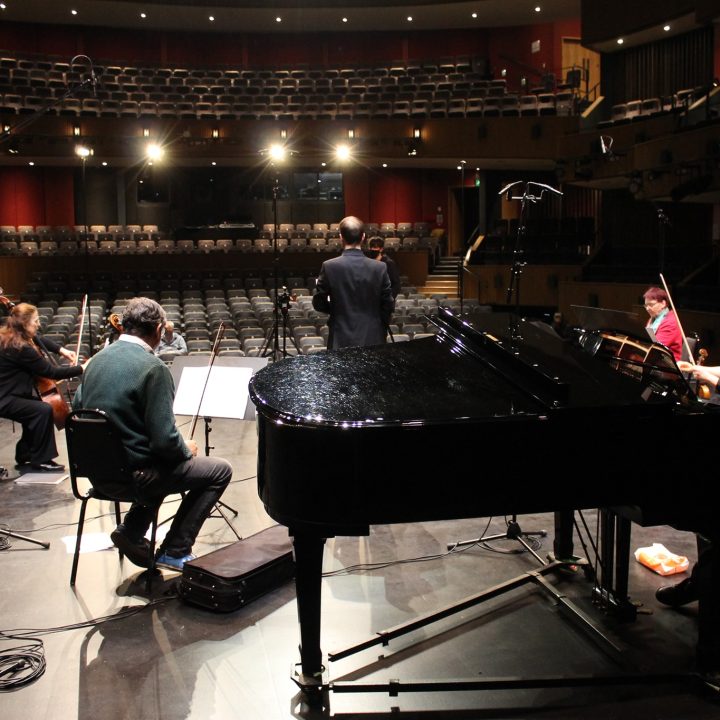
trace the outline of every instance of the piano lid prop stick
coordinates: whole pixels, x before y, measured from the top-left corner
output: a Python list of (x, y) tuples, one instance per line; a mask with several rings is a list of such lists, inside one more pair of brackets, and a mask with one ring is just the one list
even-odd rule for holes
[(670, 307), (675, 314), (685, 348), (688, 354), (689, 361), (694, 364), (694, 358), (684, 331), (677, 311), (675, 307), (669, 290), (662, 272), (659, 276), (670, 303)]

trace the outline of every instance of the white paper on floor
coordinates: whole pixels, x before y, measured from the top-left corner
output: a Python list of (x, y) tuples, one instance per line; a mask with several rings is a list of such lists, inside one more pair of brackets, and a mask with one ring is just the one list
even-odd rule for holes
[[(81, 553), (95, 552), (110, 549), (115, 549), (109, 534), (107, 533), (89, 533), (83, 532), (80, 550)], [(66, 547), (67, 554), (75, 554), (76, 535), (72, 536), (65, 536), (61, 538)], [(157, 531), (156, 538), (156, 545), (159, 545), (166, 535), (169, 528), (165, 526), (160, 526)], [(148, 530), (147, 538), (149, 539), (150, 532)]]

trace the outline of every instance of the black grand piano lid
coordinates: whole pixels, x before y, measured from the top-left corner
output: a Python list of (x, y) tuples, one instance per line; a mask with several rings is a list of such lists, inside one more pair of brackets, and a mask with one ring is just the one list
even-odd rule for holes
[(259, 371), (250, 381), (250, 395), (259, 413), (272, 421), (307, 426), (362, 427), (444, 423), (488, 419), (495, 421), (541, 416), (553, 412), (594, 409), (616, 412), (637, 410), (647, 417), (648, 409), (640, 384), (613, 371), (604, 360), (596, 358), (535, 324), (504, 313), (458, 317), (446, 312), (432, 318), (440, 330), (435, 337), (362, 348), (351, 348), (283, 359)]

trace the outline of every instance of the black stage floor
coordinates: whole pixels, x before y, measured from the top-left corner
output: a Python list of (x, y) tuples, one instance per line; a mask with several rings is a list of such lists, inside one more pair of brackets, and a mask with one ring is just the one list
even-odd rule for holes
[[(335, 683), (327, 708), (309, 707), (291, 680), (298, 644), (294, 586), (290, 583), (232, 614), (216, 614), (189, 606), (173, 596), (178, 575), (166, 572), (153, 588), (154, 603), (149, 605), (139, 570), (109, 549), (82, 554), (76, 588), (68, 586), (72, 555), (63, 539), (73, 537), (80, 504), (72, 498), (68, 479), (57, 485), (27, 485), (0, 481), (0, 524), (51, 544), (48, 551), (16, 538), (0, 556), (1, 630), (27, 629), (44, 641), (46, 673), (34, 682), (0, 696), (2, 720), (85, 720), (202, 719), (283, 720), (287, 718), (589, 718), (686, 720), (720, 718), (720, 701), (691, 676), (696, 635), (696, 606), (677, 612), (657, 604), (653, 590), (665, 580), (631, 560), (631, 598), (642, 606), (635, 623), (621, 622), (600, 612), (592, 603), (591, 585), (583, 574), (548, 576), (552, 586), (586, 612), (605, 639), (585, 629), (545, 591), (531, 584), (389, 643), (330, 664), (326, 679)], [(446, 543), (504, 530), (504, 518), (438, 522), (373, 527), (369, 538), (332, 538), (326, 545), (325, 571), (339, 571), (359, 564), (382, 563), (375, 569), (326, 577), (323, 588), (323, 651), (335, 651), (364, 640), (377, 632), (539, 567), (536, 560), (511, 540), (446, 555)], [(216, 419), (212, 425), (213, 453), (231, 460), (236, 472), (224, 500), (240, 512), (233, 524), (244, 537), (272, 524), (257, 498), (255, 479), (256, 433), (254, 422)], [(563, 677), (568, 686), (460, 691), (345, 693), (350, 684), (504, 678), (528, 678)], [(695, 558), (694, 536), (665, 527), (634, 528), (632, 548), (661, 542), (675, 552)], [(195, 549), (200, 555), (236, 540), (224, 519), (207, 520)], [(108, 505), (90, 503), (86, 533), (107, 535), (114, 527)], [(12, 467), (15, 438), (10, 422), (0, 420), (0, 465)], [(519, 517), (523, 530), (552, 529), (552, 515)], [(572, 686), (571, 678), (620, 677), (625, 684)], [(495, 478), (483, 478), (479, 468), (477, 478), (491, 494)], [(537, 552), (544, 558), (551, 548), (550, 534)], [(4, 641), (4, 649), (26, 641)], [(415, 562), (397, 562), (426, 556), (433, 558)], [(437, 479), (437, 493), (443, 492), (442, 478)], [(592, 528), (595, 513), (586, 513)], [(47, 633), (68, 625), (76, 628)]]

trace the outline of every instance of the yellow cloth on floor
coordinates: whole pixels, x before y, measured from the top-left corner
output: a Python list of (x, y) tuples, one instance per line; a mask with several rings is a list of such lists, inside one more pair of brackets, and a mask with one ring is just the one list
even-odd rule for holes
[(659, 543), (654, 543), (649, 547), (638, 548), (635, 552), (635, 558), (642, 564), (659, 574), (665, 576), (685, 572), (689, 566), (688, 558), (683, 556), (677, 555), (671, 552), (663, 545)]

